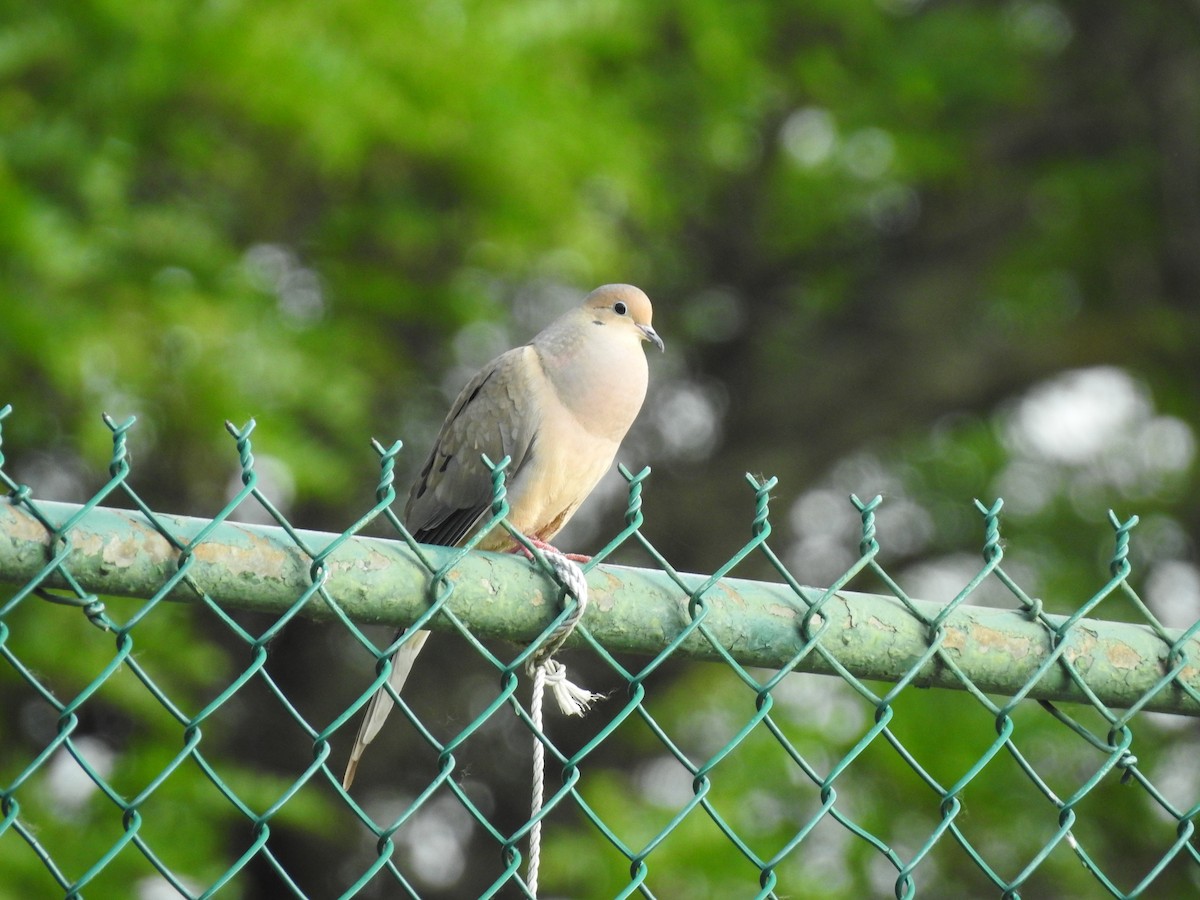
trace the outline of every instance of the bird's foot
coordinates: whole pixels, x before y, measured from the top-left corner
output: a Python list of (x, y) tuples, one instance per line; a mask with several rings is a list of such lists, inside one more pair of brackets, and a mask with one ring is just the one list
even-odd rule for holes
[[(591, 561), (592, 557), (587, 555), (572, 553), (564, 553), (549, 543), (535, 538), (526, 538), (534, 547), (543, 551), (553, 552), (563, 556), (572, 561), (578, 563), (587, 563)], [(522, 554), (532, 561), (534, 555), (522, 544), (518, 544), (509, 552)]]

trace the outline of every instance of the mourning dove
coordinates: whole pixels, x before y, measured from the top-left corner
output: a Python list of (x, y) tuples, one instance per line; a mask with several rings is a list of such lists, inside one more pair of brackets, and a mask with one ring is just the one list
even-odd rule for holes
[[(539, 545), (549, 541), (565, 525), (611, 465), (620, 444), (643, 404), (649, 373), (641, 342), (648, 341), (663, 349), (663, 342), (652, 326), (652, 306), (646, 295), (634, 286), (617, 284), (598, 287), (575, 309), (561, 316), (525, 345), (506, 352), (481, 369), (461, 391), (441, 427), (432, 450), (408, 495), (404, 523), (418, 542), (450, 546), (465, 543), (490, 516), (493, 493), (491, 474), (481, 459), (481, 453), (497, 461), (508, 455), (512, 460), (506, 472), (509, 523)], [(349, 789), (364, 749), (378, 733), (394, 703), (383, 687), (372, 698), (355, 740), (342, 784)], [(399, 693), (429, 632), (417, 631), (394, 653), (388, 684)], [(479, 549), (497, 551), (517, 549), (508, 531), (496, 526), (478, 544)]]

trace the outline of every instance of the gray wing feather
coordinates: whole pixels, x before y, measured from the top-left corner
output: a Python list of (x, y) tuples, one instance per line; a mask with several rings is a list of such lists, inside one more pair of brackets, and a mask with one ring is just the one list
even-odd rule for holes
[(512, 459), (505, 475), (510, 486), (531, 455), (539, 423), (534, 397), (534, 379), (542, 374), (535, 349), (527, 345), (504, 353), (476, 375), (462, 390), (441, 428), (429, 456), (412, 487), (405, 510), (405, 524), (419, 542), (449, 545), (460, 543), (489, 512), (492, 498), (491, 474), (479, 458), (485, 453), (496, 463), (507, 455)]

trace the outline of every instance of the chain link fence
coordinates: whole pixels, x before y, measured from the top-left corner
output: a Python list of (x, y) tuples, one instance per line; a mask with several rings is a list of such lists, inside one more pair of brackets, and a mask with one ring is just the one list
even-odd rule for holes
[[(543, 897), (1178, 896), (1200, 890), (1198, 750), (1200, 621), (1183, 631), (1163, 626), (1130, 583), (1129, 540), (1137, 519), (1110, 518), (1116, 541), (1106, 579), (1067, 615), (1052, 614), (1005, 570), (997, 503), (977, 505), (985, 544), (978, 570), (947, 604), (912, 599), (880, 563), (874, 515), (881, 501), (851, 498), (862, 525), (858, 560), (828, 588), (804, 587), (772, 549), (769, 504), (774, 480), (748, 478), (754, 503), (749, 542), (707, 577), (678, 573), (642, 532), (641, 491), (649, 471), (629, 473), (625, 527), (584, 567), (589, 590), (569, 592), (549, 561), (416, 545), (394, 513), (393, 466), (401, 445), (375, 446), (382, 467), (374, 506), (340, 535), (297, 530), (260, 489), (248, 426), (229, 429), (240, 455), (242, 489), (211, 519), (155, 513), (133, 488), (126, 439), (131, 424), (106, 420), (114, 439), (109, 481), (83, 505), (44, 501), (0, 470), (9, 498), (0, 507), (0, 897), (534, 897)], [(386, 679), (394, 647), (372, 624), (444, 631), (441, 654), (423, 660), (351, 793), (339, 779), (363, 706)], [(557, 640), (574, 679), (610, 694), (577, 720), (528, 699), (527, 665)], [(750, 558), (778, 573), (771, 582), (738, 580), (730, 574)], [(495, 523), (505, 526), (504, 460), (495, 470)], [(634, 547), (651, 565), (631, 570), (605, 561)]]

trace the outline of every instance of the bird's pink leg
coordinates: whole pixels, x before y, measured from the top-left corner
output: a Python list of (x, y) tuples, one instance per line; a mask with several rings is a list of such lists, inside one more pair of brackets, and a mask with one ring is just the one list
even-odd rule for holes
[[(564, 553), (549, 543), (533, 537), (528, 538), (529, 543), (538, 549), (545, 551), (550, 551), (561, 555), (572, 561), (579, 563), (587, 563), (591, 561), (592, 557), (587, 555), (572, 553)], [(509, 553), (521, 553), (531, 560), (533, 559), (532, 553), (522, 544), (518, 543)]]

